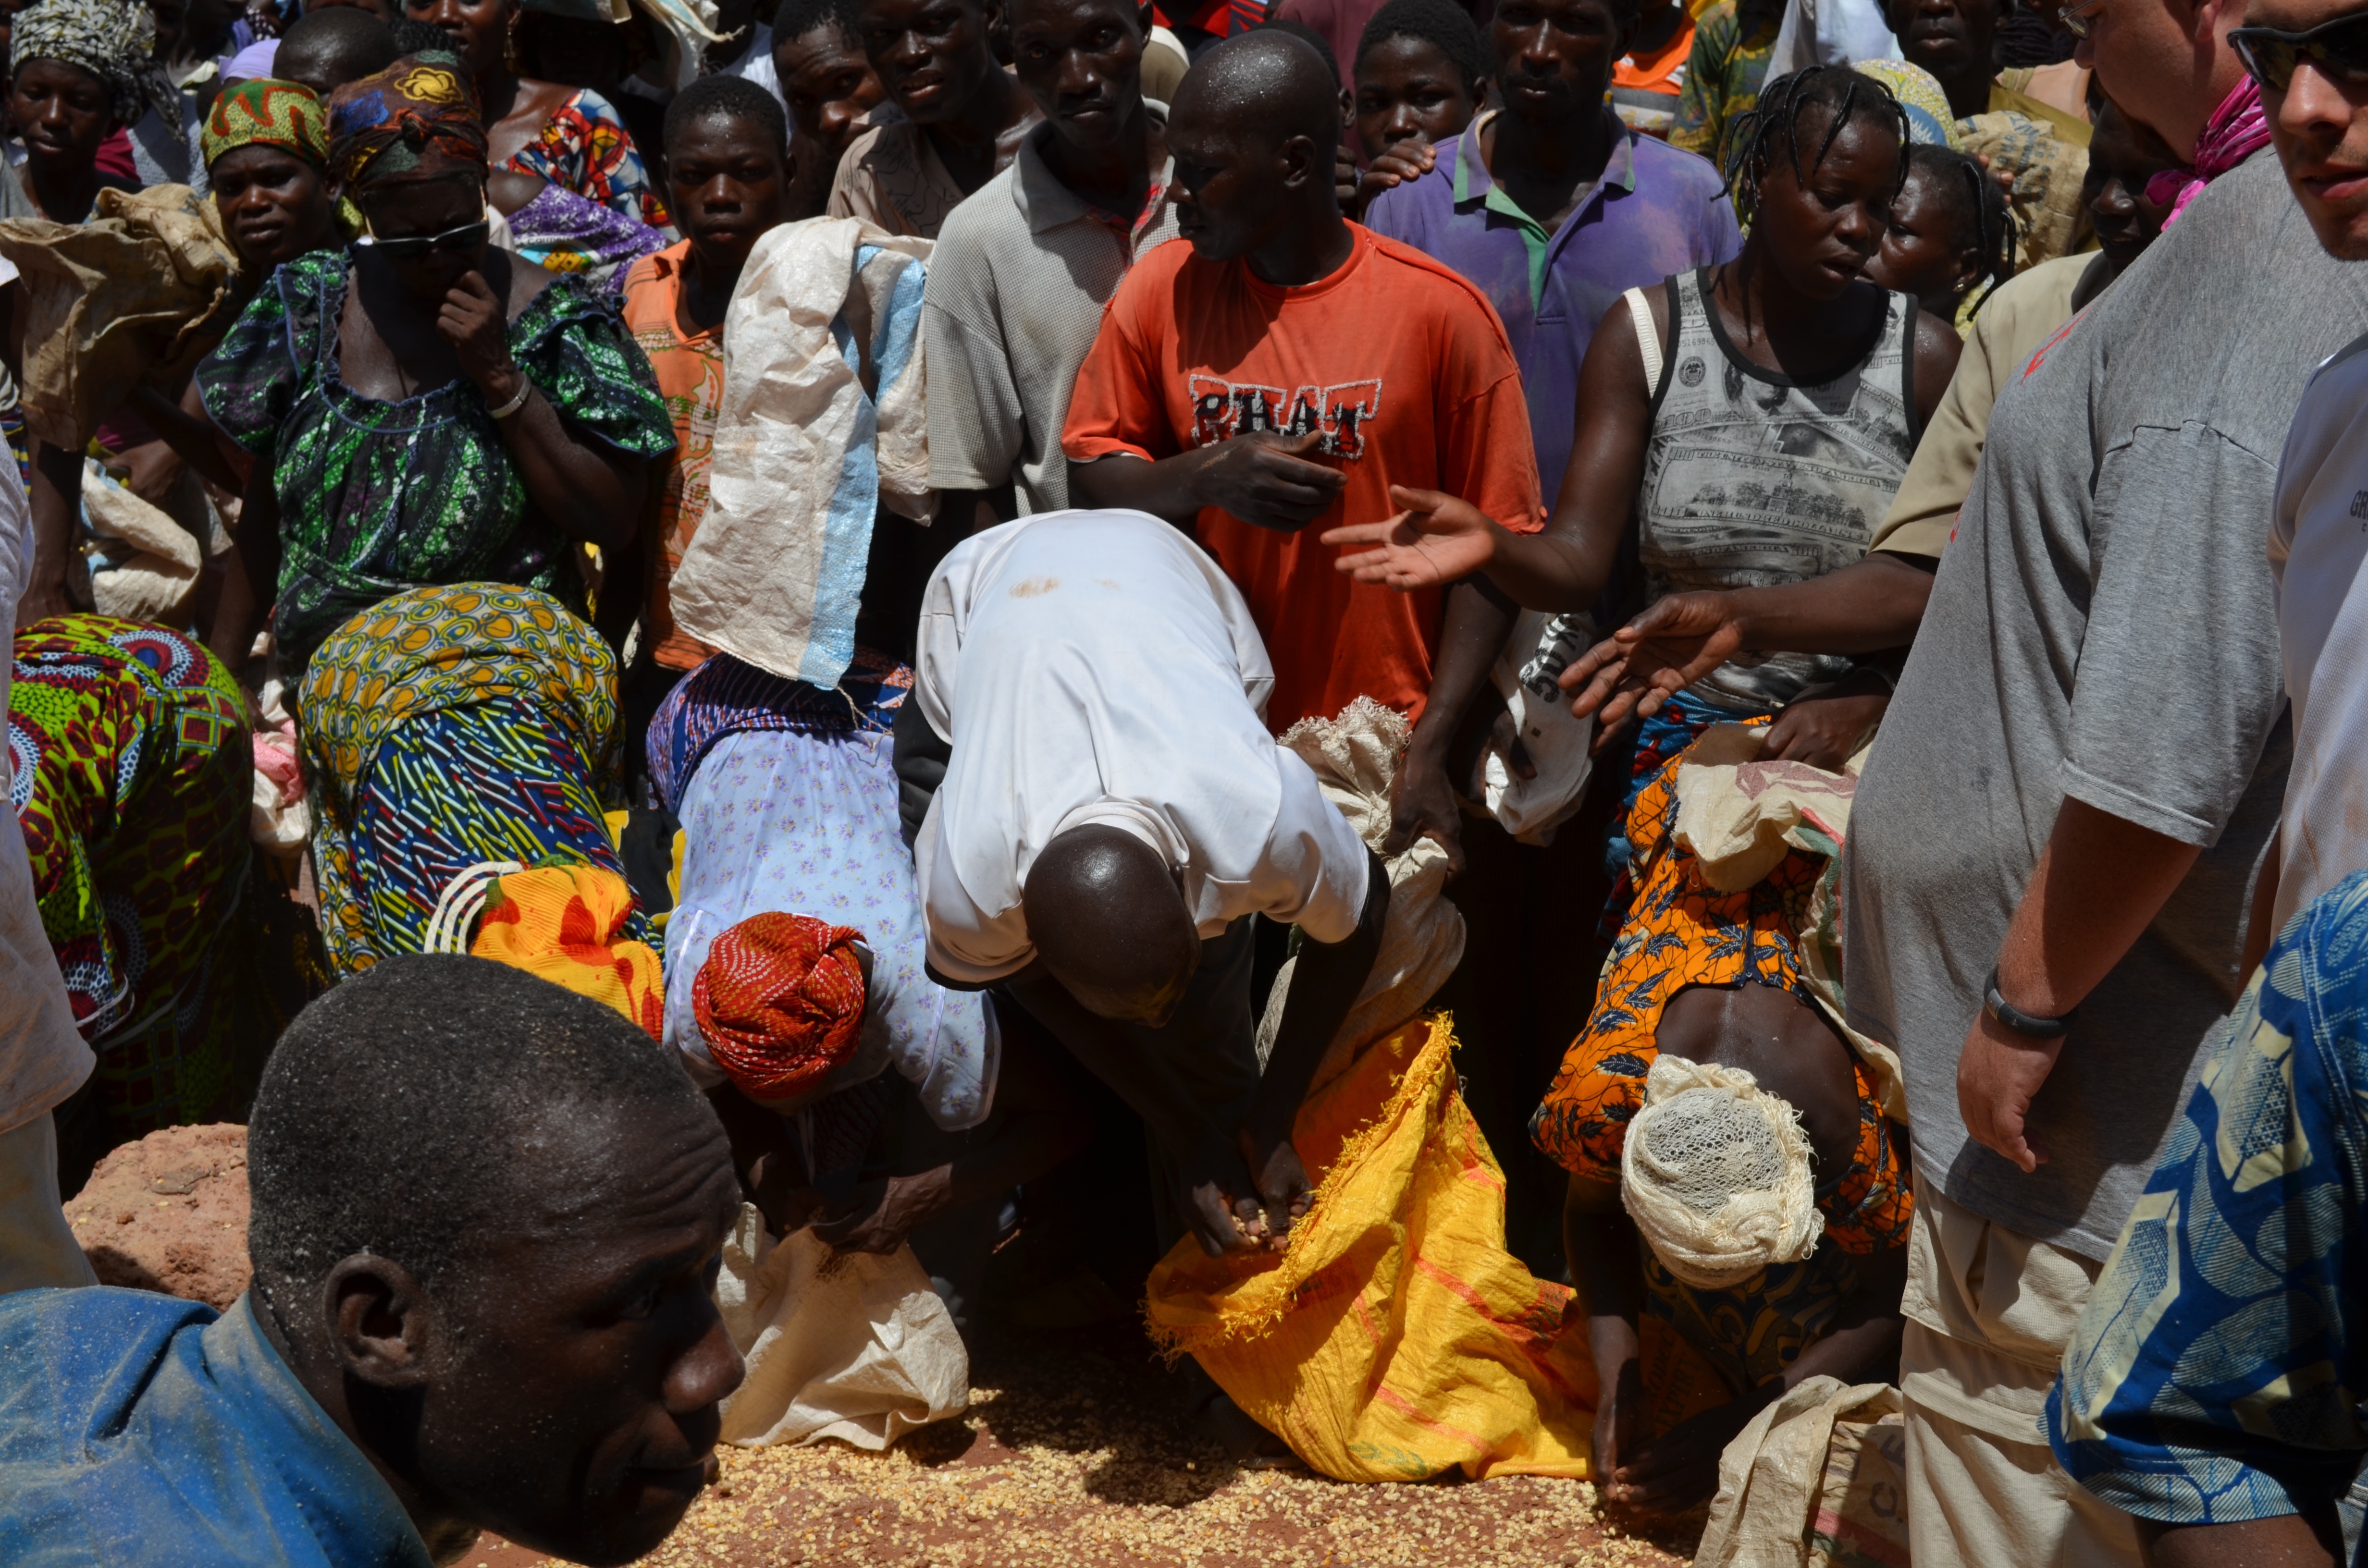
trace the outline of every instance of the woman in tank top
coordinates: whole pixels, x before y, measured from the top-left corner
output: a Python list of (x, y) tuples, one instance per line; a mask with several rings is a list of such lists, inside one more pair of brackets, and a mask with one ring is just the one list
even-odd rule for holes
[[(1582, 615), (1600, 604), (1627, 545), (1641, 560), (1645, 604), (1688, 592), (1770, 587), (1821, 577), (1863, 558), (1962, 346), (1948, 324), (1861, 277), (1882, 240), (1907, 167), (1905, 115), (1882, 84), (1849, 69), (1813, 67), (1767, 85), (1752, 115), (1738, 122), (1728, 176), (1750, 233), (1737, 259), (1628, 294), (1601, 318), (1581, 371), (1573, 456), (1547, 529), (1516, 536), (1457, 498), (1401, 489), (1399, 517), (1330, 530), (1325, 541), (1348, 546), (1339, 567), (1362, 580), (1413, 590), (1482, 571), (1523, 607)], [(1758, 653), (1731, 637), (1692, 663), (1692, 683), (1605, 708), (1600, 752), (1637, 717), (1629, 798), (1710, 722), (1776, 715), (1766, 755), (1839, 768), (1880, 716), (1889, 678), (1854, 657), (1886, 651), (1881, 640), (1816, 653)]]

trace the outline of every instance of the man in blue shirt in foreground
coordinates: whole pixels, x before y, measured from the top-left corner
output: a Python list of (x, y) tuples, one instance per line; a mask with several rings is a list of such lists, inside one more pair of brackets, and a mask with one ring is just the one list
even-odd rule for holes
[(743, 1367), (711, 1300), (722, 1244), (741, 1204), (724, 1132), (702, 1097), (645, 1036), (616, 1013), (524, 972), (472, 957), (392, 958), (312, 1005), (285, 1033), (264, 1075), (248, 1133), (253, 1286), (228, 1312), (146, 1292), (102, 1289), (21, 1291), (0, 1300), (0, 1552), (13, 1564), (279, 1563), (411, 1568), (459, 1559), (483, 1528), (583, 1564), (625, 1563), (663, 1541), (706, 1483), (720, 1426), (719, 1402), (738, 1385)]

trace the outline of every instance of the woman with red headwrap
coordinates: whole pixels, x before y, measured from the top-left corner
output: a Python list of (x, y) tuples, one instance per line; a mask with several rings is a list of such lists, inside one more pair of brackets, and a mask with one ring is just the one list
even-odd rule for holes
[(903, 665), (864, 649), (837, 688), (814, 687), (719, 654), (689, 675), (659, 710), (648, 735), (653, 786), (684, 830), (679, 897), (666, 931), (666, 1040), (714, 1101), (769, 1221), (787, 1231), (818, 1215), (820, 1239), (850, 1250), (892, 1251), (928, 1220), (967, 1212), (917, 1241), (925, 1263), (962, 1298), (993, 1239), (988, 1200), (1042, 1175), (1084, 1145), (1088, 1123), (1054, 1073), (1030, 1025), (983, 993), (950, 991), (926, 974), (917, 885), (898, 820), (889, 729), (911, 681)]

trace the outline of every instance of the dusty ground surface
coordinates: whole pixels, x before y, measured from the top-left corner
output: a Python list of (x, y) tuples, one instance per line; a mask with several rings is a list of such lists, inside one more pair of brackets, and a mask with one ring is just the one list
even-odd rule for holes
[(245, 1242), (249, 1209), (245, 1165), (245, 1128), (218, 1124), (168, 1128), (111, 1152), (96, 1166), (85, 1188), (63, 1205), (77, 1239), (103, 1284), (151, 1290), (226, 1309), (246, 1287), (250, 1272)]
[[(1595, 1514), (1590, 1486), (1532, 1478), (1384, 1487), (1336, 1484), (1298, 1469), (1243, 1471), (1175, 1419), (1166, 1381), (1140, 1335), (1122, 1326), (1058, 1333), (990, 1329), (973, 1335), (973, 1405), (966, 1416), (915, 1434), (882, 1454), (833, 1443), (807, 1449), (724, 1450), (723, 1482), (704, 1494), (675, 1536), (646, 1562), (666, 1568), (814, 1568), (831, 1564), (902, 1565), (905, 1568), (1131, 1568), (1137, 1564), (1193, 1564), (1200, 1568), (1421, 1564), (1426, 1568), (1676, 1568), (1693, 1547), (1690, 1534), (1651, 1541), (1621, 1535)], [(487, 1537), (460, 1560), (464, 1568), (511, 1568), (549, 1560)]]

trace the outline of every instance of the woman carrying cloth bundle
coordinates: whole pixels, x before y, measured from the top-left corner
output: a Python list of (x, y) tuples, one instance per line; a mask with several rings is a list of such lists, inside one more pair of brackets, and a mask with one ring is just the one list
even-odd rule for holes
[(260, 460), (248, 484), (238, 540), (251, 582), (277, 584), (274, 631), (282, 659), (299, 669), (331, 631), (364, 609), (416, 585), (494, 580), (542, 590), (576, 608), (585, 602), (569, 540), (618, 550), (630, 541), (646, 495), (649, 460), (672, 449), (672, 428), (647, 366), (607, 300), (488, 245), (486, 141), (467, 81), (450, 68), (407, 60), (337, 90), (330, 102), (330, 167), (359, 206), (369, 232), (348, 253), (313, 252), (282, 267), (198, 373), (203, 404), (221, 429)]

